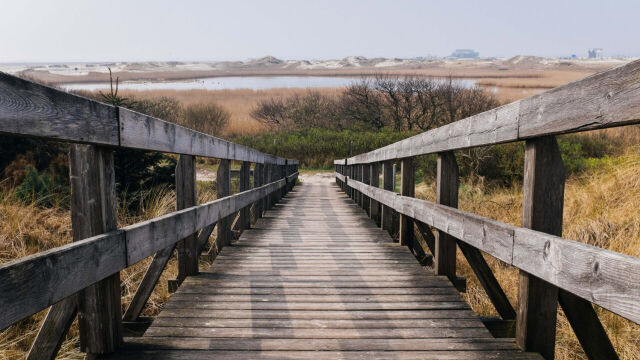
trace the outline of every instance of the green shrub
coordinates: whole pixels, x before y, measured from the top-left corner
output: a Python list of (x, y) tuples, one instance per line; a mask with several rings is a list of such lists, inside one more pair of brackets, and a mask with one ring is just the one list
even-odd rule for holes
[(15, 193), (17, 197), (27, 203), (35, 203), (42, 206), (49, 207), (56, 205), (68, 205), (69, 188), (67, 184), (55, 180), (49, 173), (45, 172), (40, 173), (32, 166), (28, 166), (26, 176), (22, 183), (17, 187)]

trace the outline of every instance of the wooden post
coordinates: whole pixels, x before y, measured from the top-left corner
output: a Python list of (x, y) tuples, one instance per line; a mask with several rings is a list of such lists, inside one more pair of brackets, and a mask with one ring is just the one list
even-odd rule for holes
[[(458, 204), (458, 166), (453, 152), (438, 153), (437, 166), (437, 183), (436, 188), (437, 203), (457, 208)], [(454, 284), (457, 280), (456, 273), (456, 239), (444, 232), (438, 231), (435, 238), (434, 268), (436, 275), (446, 275)]]
[[(393, 191), (393, 176), (392, 161), (386, 161), (382, 163), (383, 187), (384, 190)], [(382, 208), (382, 218), (381, 225), (383, 229), (388, 231), (393, 236), (393, 217), (392, 210), (389, 206), (383, 205)]]
[[(405, 158), (401, 160), (401, 196), (414, 197), (415, 195), (415, 173), (414, 169), (413, 158)], [(405, 215), (401, 214), (400, 215), (399, 241), (400, 245), (409, 246), (413, 243), (413, 219)]]
[[(96, 146), (73, 144), (70, 149), (71, 213), (74, 241), (111, 231), (117, 229), (114, 159), (112, 150)], [(82, 290), (78, 296), (78, 318), (81, 350), (91, 358), (101, 354), (113, 352), (122, 342), (120, 283), (120, 274), (116, 273)]]
[[(231, 191), (230, 186), (231, 181), (230, 174), (230, 160), (226, 159), (220, 159), (217, 174), (217, 197), (218, 199), (230, 196)], [(232, 234), (231, 229), (231, 225), (234, 218), (235, 214), (231, 215), (219, 220), (217, 224), (217, 242), (221, 248), (224, 246), (231, 244)]]
[[(190, 155), (180, 155), (176, 168), (175, 174), (176, 190), (177, 210), (181, 210), (187, 208), (197, 205), (196, 182), (196, 174), (195, 157)], [(177, 281), (179, 285), (186, 277), (198, 274), (198, 262), (199, 260), (197, 234), (194, 233), (178, 242), (177, 246), (178, 254), (178, 270)]]
[[(251, 163), (243, 160), (241, 167), (239, 177), (239, 191), (242, 192), (250, 189), (250, 170)], [(240, 210), (240, 216), (238, 222), (238, 229), (241, 231), (250, 228), (250, 205)]]
[[(363, 164), (362, 167), (361, 178), (362, 176), (362, 182), (368, 185), (370, 184), (370, 165), (368, 164)], [(366, 213), (370, 216), (370, 198), (363, 194), (363, 207)]]
[[(370, 216), (375, 222), (380, 227), (380, 205), (377, 201), (370, 197)], [(379, 163), (375, 162), (375, 163), (370, 164), (370, 185), (371, 185), (377, 188), (379, 187)]]
[[(560, 152), (555, 137), (543, 137), (526, 141), (523, 189), (523, 227), (560, 236), (562, 231), (562, 221), (565, 173)], [(525, 351), (539, 352), (545, 359), (553, 359), (555, 346), (558, 291), (557, 287), (523, 271), (519, 271), (519, 286), (516, 337), (517, 344)]]
[[(263, 182), (263, 178), (264, 164), (256, 163), (254, 167), (253, 180), (254, 178), (254, 187), (259, 187), (265, 184)], [(262, 208), (263, 202), (261, 198), (260, 200), (256, 201), (253, 208), (254, 214), (253, 216), (256, 222), (262, 216)]]

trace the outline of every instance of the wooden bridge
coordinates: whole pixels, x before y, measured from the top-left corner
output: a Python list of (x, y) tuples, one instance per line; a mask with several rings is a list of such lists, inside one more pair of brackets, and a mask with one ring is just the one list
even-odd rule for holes
[[(266, 154), (125, 109), (102, 104), (0, 73), (0, 132), (70, 142), (71, 209), (74, 243), (0, 265), (0, 330), (50, 306), (28, 359), (53, 359), (72, 321), (78, 316), (81, 349), (91, 358), (259, 359), (302, 358), (389, 359), (553, 359), (557, 310), (559, 303), (590, 360), (618, 358), (594, 310), (595, 305), (640, 324), (640, 259), (561, 238), (565, 170), (554, 135), (640, 123), (640, 62), (637, 61), (409, 138), (368, 153), (336, 161), (335, 183), (309, 182), (296, 188), (298, 162)], [(457, 209), (458, 177), (454, 150), (525, 140), (523, 227), (512, 226)], [(176, 174), (177, 212), (118, 229), (115, 220), (115, 192), (113, 149), (121, 147), (180, 154)], [(178, 252), (178, 278), (171, 283), (177, 290), (141, 337), (123, 337), (124, 329), (146, 328), (140, 314), (174, 249)], [(501, 317), (494, 319), (479, 319), (459, 295), (466, 283), (456, 275), (456, 249), (460, 249)], [(414, 198), (414, 156), (438, 153), (436, 203)], [(217, 179), (218, 200), (197, 205), (195, 193), (195, 156), (220, 158)], [(119, 272), (149, 256), (154, 257), (133, 299), (122, 316)], [(483, 257), (492, 256), (520, 270), (517, 307), (512, 306)], [(215, 262), (210, 269), (198, 270), (198, 260), (215, 228), (218, 233), (212, 245)], [(231, 161), (241, 162), (238, 194), (230, 193)], [(393, 164), (400, 163), (400, 193), (395, 193)]]

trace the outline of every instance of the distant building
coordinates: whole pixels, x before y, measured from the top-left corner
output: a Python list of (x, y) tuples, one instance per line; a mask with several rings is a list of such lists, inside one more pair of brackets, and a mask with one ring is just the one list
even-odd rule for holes
[(478, 58), (480, 54), (472, 49), (456, 49), (449, 57), (461, 59), (464, 58)]
[(591, 48), (593, 49), (588, 49), (588, 58), (591, 59), (599, 59), (603, 57), (603, 49), (601, 48)]

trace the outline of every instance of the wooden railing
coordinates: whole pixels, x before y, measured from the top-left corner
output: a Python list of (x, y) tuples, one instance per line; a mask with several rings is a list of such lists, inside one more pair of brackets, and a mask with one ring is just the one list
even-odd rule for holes
[[(170, 283), (175, 287), (187, 276), (198, 274), (198, 260), (216, 224), (218, 231), (214, 251), (230, 243), (233, 235), (232, 229), (245, 229), (278, 201), (296, 183), (298, 162), (274, 156), (123, 108), (111, 106), (8, 75), (0, 72), (0, 133), (75, 143), (70, 147), (71, 213), (74, 242), (0, 265), (0, 329), (4, 329), (20, 320), (51, 306), (28, 356), (29, 360), (54, 358), (71, 323), (78, 313), (81, 350), (92, 356), (112, 352), (121, 344), (123, 331), (120, 292), (120, 271), (150, 256), (155, 255), (132, 301), (124, 315), (125, 324), (135, 322), (138, 318), (174, 250), (178, 249), (178, 278)], [(177, 211), (156, 218), (119, 229), (116, 224), (116, 197), (113, 152), (114, 148), (129, 148), (180, 154), (176, 169)], [(197, 205), (195, 156), (219, 158), (220, 162), (217, 172), (217, 200)], [(231, 160), (243, 162), (239, 173), (240, 193), (230, 195)], [(250, 187), (251, 173), (254, 179), (254, 187)]]
[[(540, 352), (548, 360), (554, 357), (557, 308), (559, 302), (589, 359), (605, 359), (618, 358), (592, 304), (597, 305), (636, 323), (640, 323), (640, 259), (571, 240), (561, 238), (565, 173), (560, 152), (554, 135), (640, 123), (640, 60), (551, 90), (420, 134), (364, 154), (335, 161), (337, 183), (384, 228), (398, 234), (400, 243), (411, 247), (426, 248), (432, 253), (435, 272), (456, 282), (456, 244), (464, 255), (503, 321), (504, 326), (515, 323), (515, 334), (518, 345), (528, 351)], [(523, 192), (523, 227), (517, 227), (456, 209), (458, 197), (458, 170), (454, 150), (490, 145), (526, 140)], [(437, 153), (437, 203), (414, 198), (414, 156)], [(520, 270), (517, 311), (511, 304), (487, 264), (481, 252), (492, 256)], [(401, 194), (394, 193), (392, 164), (397, 161), (401, 167)], [(393, 212), (399, 213), (399, 222), (393, 223)], [(378, 184), (382, 166), (383, 189)]]

